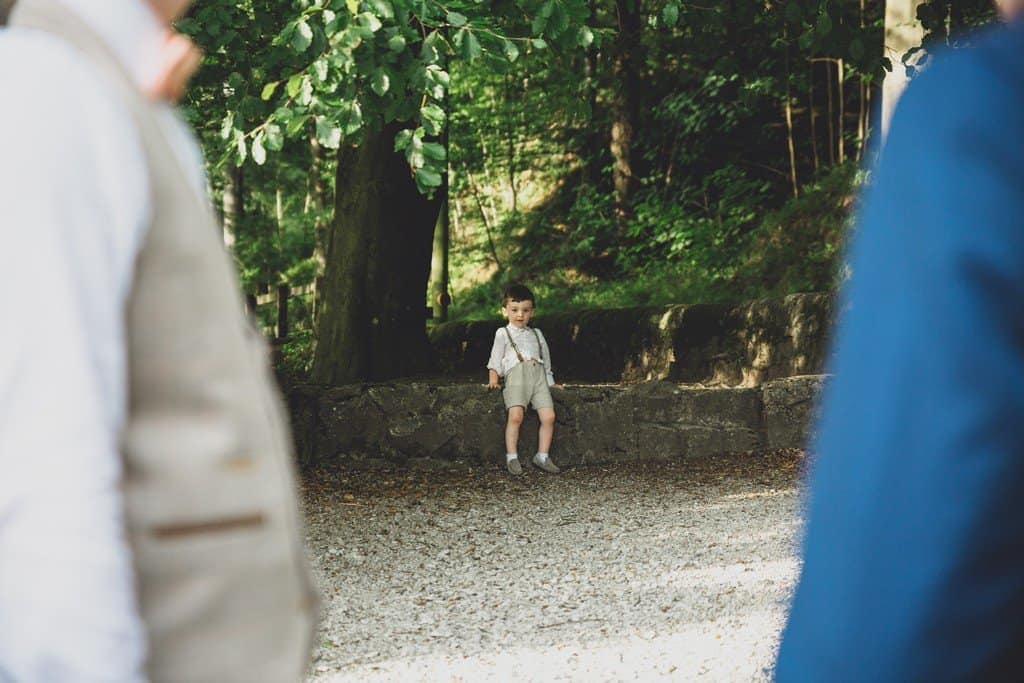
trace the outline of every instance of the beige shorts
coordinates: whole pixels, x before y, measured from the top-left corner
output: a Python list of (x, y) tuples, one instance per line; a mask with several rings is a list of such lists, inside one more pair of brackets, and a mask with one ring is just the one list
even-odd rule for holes
[(528, 360), (513, 367), (505, 376), (502, 394), (506, 410), (516, 406), (531, 406), (536, 410), (547, 408), (553, 408), (553, 401), (548, 385), (545, 369), (543, 365), (532, 360)]

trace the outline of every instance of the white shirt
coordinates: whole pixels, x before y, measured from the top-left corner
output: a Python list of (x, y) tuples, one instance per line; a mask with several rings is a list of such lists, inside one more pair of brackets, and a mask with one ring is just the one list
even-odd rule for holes
[[(510, 324), (497, 330), (495, 336), (487, 368), (496, 371), (500, 377), (505, 377), (510, 370), (521, 362), (516, 352), (516, 347), (522, 355), (524, 360), (535, 360), (544, 364), (548, 385), (552, 387), (555, 383), (553, 376), (550, 351), (542, 332), (537, 328), (526, 327), (518, 328)], [(510, 335), (515, 347), (511, 344), (506, 329)]]
[[(6, 93), (0, 117), (0, 270), (8, 284), (0, 343), (0, 681), (143, 681), (146, 638), (134, 595), (131, 555), (123, 530), (118, 439), (125, 418), (126, 392), (124, 308), (132, 281), (134, 262), (150, 222), (149, 179), (138, 133), (127, 112), (118, 107), (103, 73), (58, 38), (41, 32), (0, 28), (0, 93)], [(60, 0), (107, 42), (141, 87), (157, 74), (164, 28), (143, 0)], [(198, 146), (168, 108), (165, 126), (202, 192), (203, 184)]]

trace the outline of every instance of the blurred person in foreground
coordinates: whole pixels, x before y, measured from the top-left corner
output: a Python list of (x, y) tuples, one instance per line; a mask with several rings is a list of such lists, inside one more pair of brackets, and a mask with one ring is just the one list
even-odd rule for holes
[(17, 0), (0, 35), (0, 127), (5, 135), (0, 160), (0, 270), (9, 286), (0, 341), (0, 681), (293, 681), (301, 679), (309, 651), (315, 599), (303, 554), (287, 426), (266, 363), (262, 339), (248, 325), (229, 256), (207, 199), (198, 145), (172, 106), (200, 59), (193, 45), (169, 28), (188, 0)]
[[(834, 376), (825, 392), (813, 460), (803, 568), (775, 667), (778, 681), (983, 681), (1019, 679), (1024, 665), (1024, 137), (1024, 23), (1015, 21), (979, 37), (975, 47), (943, 55), (910, 85), (897, 110), (855, 233), (850, 254), (852, 271), (835, 340)], [(1005, 15), (1017, 14), (1016, 3), (1001, 8)]]

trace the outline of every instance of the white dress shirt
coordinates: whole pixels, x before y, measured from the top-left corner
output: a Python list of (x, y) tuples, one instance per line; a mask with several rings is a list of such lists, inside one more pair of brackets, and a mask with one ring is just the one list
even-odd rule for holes
[[(134, 262), (150, 222), (149, 179), (138, 133), (128, 113), (118, 106), (104, 74), (64, 42), (43, 32), (0, 28), (0, 93), (6, 93), (0, 118), (0, 271), (8, 283), (0, 345), (0, 681), (134, 681), (144, 679), (145, 637), (134, 594), (131, 555), (123, 529), (118, 440), (127, 409), (124, 308), (132, 283)], [(143, 0), (60, 0), (104, 39), (141, 88), (155, 76), (165, 29)], [(165, 125), (201, 193), (204, 186), (198, 146), (168, 106)]]
[[(535, 360), (544, 364), (548, 386), (555, 385), (552, 368), (550, 351), (542, 332), (537, 328), (528, 327), (518, 328), (510, 324), (496, 331), (487, 368), (496, 371), (500, 377), (505, 377), (510, 370), (521, 362), (516, 352), (516, 346), (525, 360)], [(510, 343), (509, 333), (515, 346)]]

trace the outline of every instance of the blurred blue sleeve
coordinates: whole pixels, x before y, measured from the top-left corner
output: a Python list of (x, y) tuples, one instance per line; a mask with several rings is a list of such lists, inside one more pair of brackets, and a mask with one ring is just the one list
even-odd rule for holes
[(992, 32), (977, 47), (942, 57), (904, 94), (856, 228), (850, 254), (853, 276), (843, 294), (844, 310), (835, 338), (831, 382), (825, 396), (813, 458), (803, 567), (775, 668), (778, 681), (910, 681), (989, 680), (1018, 677), (1024, 665), (1024, 465), (1024, 136), (1024, 30), (1018, 25)]

